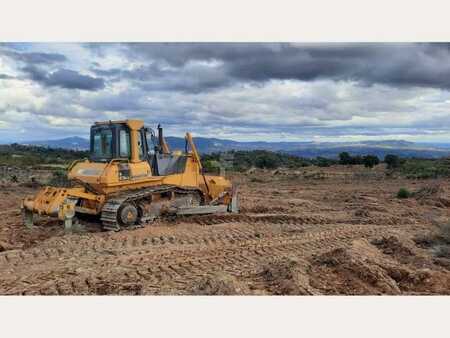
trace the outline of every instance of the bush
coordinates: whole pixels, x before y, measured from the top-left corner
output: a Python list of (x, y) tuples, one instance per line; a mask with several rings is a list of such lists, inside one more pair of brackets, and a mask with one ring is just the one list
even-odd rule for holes
[(391, 154), (387, 154), (384, 159), (384, 161), (387, 165), (387, 169), (394, 169), (399, 167), (401, 163), (400, 164), (400, 160), (399, 156)]
[(274, 169), (278, 167), (279, 166), (279, 162), (275, 153), (266, 153), (268, 154), (263, 154), (257, 157), (254, 163), (257, 168), (266, 169)]
[(314, 159), (313, 162), (313, 163), (319, 167), (328, 167), (330, 166), (338, 163), (336, 160), (322, 157), (316, 157), (315, 161)]
[(209, 173), (218, 172), (220, 171), (220, 164), (218, 161), (214, 160), (207, 160), (202, 163), (202, 164), (205, 171)]
[(253, 150), (251, 151), (236, 151), (220, 152), (208, 154), (202, 154), (201, 157), (202, 162), (207, 170), (212, 169), (216, 163), (224, 164), (224, 159), (226, 159), (227, 170), (241, 171), (245, 171), (253, 167), (268, 169), (273, 169), (281, 167), (295, 169), (313, 164), (313, 160), (311, 160), (280, 152), (274, 152), (263, 150)]
[(406, 199), (404, 198), (409, 198), (411, 196), (411, 192), (405, 188), (400, 188), (397, 194), (397, 198)]
[(50, 148), (38, 146), (31, 146), (16, 144), (9, 145), (0, 145), (0, 163), (5, 165), (24, 166), (32, 166), (44, 164), (68, 164), (75, 160), (85, 158), (90, 155), (87, 151), (79, 151), (55, 148)]
[(369, 168), (373, 168), (374, 166), (379, 164), (379, 159), (377, 156), (373, 155), (367, 155), (363, 157), (363, 163), (365, 167)]
[(415, 159), (408, 159), (403, 163), (399, 169), (402, 174), (408, 178), (419, 179), (423, 179), (443, 177), (450, 177), (450, 169), (447, 163), (443, 160), (437, 160)]
[(346, 165), (358, 165), (363, 164), (367, 167), (373, 167), (373, 166), (378, 164), (379, 160), (377, 156), (371, 155), (367, 155), (363, 157), (359, 155), (353, 156), (352, 156), (347, 152), (343, 152), (339, 154), (339, 164)]
[(339, 163), (343, 165), (347, 165), (352, 164), (352, 158), (348, 152), (343, 152), (339, 154)]

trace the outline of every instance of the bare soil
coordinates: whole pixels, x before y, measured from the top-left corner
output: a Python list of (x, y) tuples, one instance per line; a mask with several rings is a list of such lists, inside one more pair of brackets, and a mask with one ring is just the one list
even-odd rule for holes
[[(450, 183), (440, 180), (426, 180), (418, 181), (387, 177), (382, 166), (369, 170), (358, 166), (350, 167), (337, 166), (328, 168), (310, 167), (295, 171), (286, 170), (268, 171), (254, 170), (246, 174), (235, 174), (232, 178), (240, 187), (241, 213), (237, 215), (212, 215), (179, 218), (175, 220), (159, 220), (143, 228), (118, 232), (102, 232), (94, 219), (82, 220), (78, 231), (67, 235), (58, 221), (41, 218), (33, 230), (25, 229), (20, 212), (20, 201), (25, 196), (36, 192), (37, 188), (23, 182), (3, 182), (0, 187), (0, 294), (5, 295), (229, 295), (307, 295), (450, 294), (450, 258), (447, 241), (439, 232), (439, 225), (449, 222)], [(407, 199), (395, 198), (400, 186), (418, 194)]]

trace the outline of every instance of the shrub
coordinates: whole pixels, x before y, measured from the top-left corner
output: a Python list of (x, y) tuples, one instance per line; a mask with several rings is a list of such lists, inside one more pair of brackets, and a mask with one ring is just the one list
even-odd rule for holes
[(397, 194), (397, 198), (402, 198), (400, 199), (409, 198), (411, 196), (411, 192), (405, 188), (400, 188)]
[(276, 154), (272, 153), (265, 153), (267, 154), (262, 154), (256, 158), (255, 162), (255, 166), (258, 168), (264, 169), (274, 169), (278, 167), (279, 166), (279, 162), (277, 157)]
[(346, 165), (358, 165), (363, 164), (369, 167), (373, 167), (373, 166), (378, 164), (379, 160), (377, 156), (371, 155), (367, 155), (363, 157), (359, 155), (353, 156), (352, 156), (347, 152), (343, 152), (339, 154), (339, 164)]
[(214, 160), (207, 160), (202, 163), (202, 164), (205, 171), (209, 173), (215, 172), (219, 172), (220, 168), (220, 164), (218, 161)]
[(379, 164), (379, 159), (377, 156), (373, 155), (367, 155), (363, 157), (363, 163), (365, 167), (369, 168), (373, 168), (374, 166)]
[(399, 169), (402, 174), (408, 178), (419, 179), (423, 179), (443, 177), (450, 177), (450, 169), (448, 165), (445, 160), (438, 160), (416, 159), (409, 159), (403, 162)]
[(319, 167), (328, 167), (337, 163), (338, 163), (336, 160), (322, 157), (316, 157), (315, 161), (314, 159), (313, 162), (313, 163)]
[(384, 161), (387, 165), (387, 169), (394, 169), (399, 167), (400, 165), (400, 160), (399, 156), (391, 154), (387, 154), (384, 159)]
[(339, 154), (339, 163), (343, 165), (353, 164), (352, 163), (352, 158), (348, 152), (343, 152)]

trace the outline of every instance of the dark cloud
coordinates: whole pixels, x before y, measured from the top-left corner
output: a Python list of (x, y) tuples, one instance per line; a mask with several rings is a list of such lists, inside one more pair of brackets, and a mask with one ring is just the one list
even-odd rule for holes
[(201, 65), (191, 65), (180, 68), (166, 68), (158, 62), (152, 62), (147, 65), (140, 66), (131, 70), (125, 70), (117, 68), (107, 69), (102, 69), (95, 66), (91, 69), (96, 75), (106, 77), (114, 81), (126, 79), (132, 81), (134, 85), (148, 91), (177, 91), (189, 93), (198, 93), (208, 91), (227, 86), (235, 82), (233, 78), (226, 74), (225, 70), (221, 67), (213, 67)]
[(66, 69), (60, 69), (50, 73), (47, 73), (43, 70), (34, 66), (29, 65), (21, 69), (26, 73), (27, 73), (32, 80), (40, 83), (45, 86), (54, 86), (69, 89), (76, 89), (93, 91), (105, 88), (105, 83), (103, 79), (81, 74), (75, 71)]
[(45, 82), (47, 78), (46, 72), (44, 70), (33, 65), (28, 65), (24, 67), (21, 70), (28, 75), (30, 79), (34, 81), (39, 82), (45, 83)]
[(181, 69), (191, 61), (211, 61), (216, 60), (222, 62), (224, 73), (229, 77), (243, 81), (264, 81), (276, 79), (280, 80), (286, 79), (308, 81), (319, 79), (328, 79), (338, 81), (357, 81), (362, 85), (383, 84), (394, 86), (414, 86), (450, 89), (450, 53), (449, 46), (445, 44), (310, 44), (297, 45), (284, 43), (277, 44), (244, 43), (172, 43), (168, 44), (152, 43), (134, 43), (125, 45), (128, 51), (128, 57), (144, 60), (156, 60)]
[[(75, 71), (63, 68), (58, 69), (54, 69), (58, 64), (68, 60), (63, 54), (55, 53), (33, 52), (20, 52), (8, 49), (0, 49), (0, 55), (3, 55), (14, 61), (19, 61), (19, 64), (26, 64), (20, 68), (30, 79), (45, 86), (54, 86), (68, 89), (93, 90), (103, 89), (105, 85), (103, 78), (97, 78), (86, 75), (83, 75)], [(53, 68), (53, 71), (48, 70)]]
[(104, 80), (101, 78), (96, 78), (86, 75), (82, 75), (75, 71), (66, 69), (61, 69), (49, 74), (45, 82), (49, 86), (58, 86), (64, 88), (71, 89), (92, 90), (96, 90), (103, 89), (105, 86)]
[(4, 74), (0, 74), (0, 80), (4, 79), (2, 80), (14, 79), (15, 77)]
[(10, 50), (2, 52), (7, 56), (15, 60), (21, 61), (30, 64), (50, 64), (63, 62), (67, 60), (67, 59), (64, 55), (56, 53), (52, 53), (30, 52), (24, 52), (22, 53), (14, 51), (8, 51)]

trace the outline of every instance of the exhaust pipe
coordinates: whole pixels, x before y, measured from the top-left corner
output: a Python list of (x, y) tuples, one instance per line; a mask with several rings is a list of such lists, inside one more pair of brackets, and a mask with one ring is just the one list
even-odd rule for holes
[(170, 152), (168, 146), (165, 141), (163, 134), (163, 129), (159, 123), (157, 128), (158, 130), (158, 140), (160, 149), (163, 154), (169, 154)]

